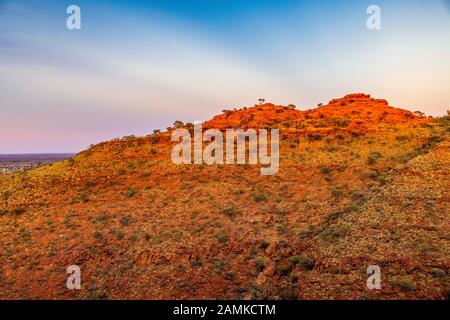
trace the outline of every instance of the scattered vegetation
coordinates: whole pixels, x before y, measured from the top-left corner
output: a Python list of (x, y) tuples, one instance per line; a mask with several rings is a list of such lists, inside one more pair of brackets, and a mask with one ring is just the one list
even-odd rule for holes
[[(448, 115), (435, 120), (413, 115), (407, 111), (389, 107), (385, 102), (362, 95), (352, 95), (308, 111), (265, 103), (249, 108), (227, 110), (204, 124), (204, 128), (280, 128), (280, 172), (273, 176), (261, 176), (257, 166), (214, 165), (176, 166), (170, 161), (171, 143), (170, 132), (155, 131), (148, 137), (130, 136), (96, 145), (70, 160), (26, 172), (0, 175), (0, 246), (2, 250), (2, 269), (8, 270), (8, 285), (0, 284), (0, 298), (21, 300), (24, 287), (35, 298), (73, 298), (73, 292), (64, 289), (65, 270), (53, 269), (42, 279), (40, 263), (59, 266), (69, 260), (90, 266), (83, 269), (83, 277), (93, 282), (79, 293), (79, 298), (126, 299), (132, 294), (138, 298), (172, 297), (176, 298), (247, 299), (323, 299), (396, 298), (445, 299), (448, 270), (442, 263), (448, 255), (447, 220), (449, 121)], [(367, 291), (364, 282), (368, 263), (382, 265), (383, 282), (389, 290), (375, 292)], [(193, 130), (193, 124), (176, 121), (172, 127)], [(43, 283), (44, 291), (28, 286), (37, 279)], [(15, 270), (23, 267), (27, 274)], [(118, 274), (122, 280), (112, 282)]]

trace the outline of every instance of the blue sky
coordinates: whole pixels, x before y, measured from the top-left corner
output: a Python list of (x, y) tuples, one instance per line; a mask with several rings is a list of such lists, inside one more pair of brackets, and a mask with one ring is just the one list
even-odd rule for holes
[[(364, 92), (389, 101), (391, 105), (438, 115), (450, 108), (450, 2), (446, 0), (342, 1), (209, 0), (89, 1), (0, 1), (0, 136), (0, 153), (53, 152), (80, 151), (90, 144), (128, 134), (146, 135), (156, 128), (165, 128), (177, 119), (185, 121), (206, 120), (226, 108), (252, 105), (260, 96), (279, 104), (293, 103), (303, 110), (352, 92)], [(81, 7), (81, 30), (67, 30), (66, 25), (66, 7), (75, 3)], [(381, 30), (371, 31), (366, 28), (367, 6), (375, 4), (381, 8)]]

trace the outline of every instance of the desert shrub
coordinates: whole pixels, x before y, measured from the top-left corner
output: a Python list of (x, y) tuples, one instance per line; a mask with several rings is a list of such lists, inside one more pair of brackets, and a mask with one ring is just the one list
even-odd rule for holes
[(93, 234), (94, 238), (98, 239), (102, 239), (103, 237), (103, 235), (100, 231), (96, 230)]
[(311, 133), (313, 134), (309, 134), (308, 133), (307, 138), (309, 142), (318, 141), (322, 140), (324, 137), (323, 135), (315, 133)]
[(350, 130), (349, 132), (353, 138), (357, 138), (363, 136), (363, 133), (360, 132), (356, 130)]
[(67, 219), (63, 221), (63, 222), (66, 227), (66, 228), (71, 229), (73, 227), (73, 223), (69, 220)]
[(144, 238), (146, 241), (150, 241), (151, 239), (151, 235), (150, 234), (146, 232), (145, 234), (144, 232)]
[(222, 212), (224, 214), (227, 216), (232, 217), (236, 215), (237, 213), (237, 209), (233, 207), (228, 207), (230, 208), (223, 209)]
[(263, 194), (256, 194), (254, 198), (256, 202), (263, 202), (267, 201), (267, 199), (265, 195)]
[(350, 232), (350, 228), (349, 226), (345, 224), (340, 224), (342, 225), (336, 225), (322, 231), (318, 236), (324, 240), (328, 240), (333, 241), (345, 236)]
[(196, 268), (198, 268), (202, 266), (203, 264), (200, 260), (196, 259), (195, 259), (191, 261), (191, 267)]
[(151, 148), (150, 150), (150, 154), (152, 155), (156, 155), (157, 154), (157, 150), (155, 148)]
[(23, 228), (21, 230), (20, 228), (19, 234), (22, 239), (22, 240), (27, 241), (31, 239), (31, 235), (29, 231), (27, 229)]
[(414, 202), (408, 199), (407, 199), (403, 201), (402, 202), (402, 206), (406, 207), (410, 207), (413, 203)]
[(295, 128), (298, 129), (303, 130), (301, 129), (306, 129), (308, 127), (307, 124), (302, 121), (299, 121), (295, 122)]
[(147, 170), (145, 170), (142, 174), (143, 177), (147, 177), (151, 175), (151, 172)]
[(343, 212), (341, 211), (336, 211), (332, 213), (325, 217), (325, 222), (329, 222), (337, 219), (343, 215)]
[(49, 247), (48, 250), (48, 257), (51, 257), (56, 255), (56, 253), (57, 253), (55, 248), (51, 247)]
[(369, 173), (369, 177), (373, 180), (377, 180), (378, 176), (378, 172), (377, 172), (373, 170), (372, 169)]
[(260, 242), (259, 247), (264, 250), (270, 245), (270, 243), (264, 240)]
[(286, 261), (282, 261), (276, 264), (276, 274), (283, 276), (288, 276), (290, 273), (292, 269), (292, 263), (288, 260)]
[(10, 191), (4, 191), (2, 194), (2, 199), (4, 202), (8, 202), (8, 201), (12, 194)]
[(437, 268), (433, 268), (430, 273), (433, 277), (440, 278), (444, 277), (446, 276), (446, 272), (444, 270)]
[(128, 188), (124, 193), (125, 196), (129, 198), (133, 197), (136, 193), (136, 190), (132, 188)]
[(327, 174), (331, 173), (332, 170), (328, 167), (325, 166), (321, 168), (320, 171), (321, 173), (326, 175)]
[(372, 151), (368, 156), (367, 161), (369, 165), (373, 165), (377, 163), (378, 159), (381, 157), (381, 153), (377, 151)]
[(384, 185), (388, 183), (390, 180), (391, 182), (391, 178), (388, 173), (383, 173), (378, 175), (377, 180), (380, 184), (380, 185)]
[(414, 291), (416, 287), (416, 284), (410, 280), (405, 278), (401, 280), (398, 283), (403, 291), (407, 292)]
[(407, 140), (410, 138), (406, 135), (398, 135), (394, 138), (397, 138), (395, 139), (402, 142)]
[(256, 269), (258, 272), (262, 272), (264, 270), (265, 266), (264, 260), (262, 259), (257, 259), (255, 262)]
[(26, 241), (30, 240), (31, 236), (28, 230), (24, 228), (21, 228), (19, 234), (21, 238), (25, 241)]
[(347, 206), (346, 211), (351, 212), (356, 212), (360, 210), (361, 210), (360, 206), (359, 206), (356, 204), (349, 204), (351, 205)]
[(173, 123), (173, 127), (176, 128), (180, 128), (184, 127), (184, 123), (182, 121), (178, 120), (177, 120)]
[(338, 118), (334, 119), (334, 125), (337, 127), (344, 128), (348, 127), (349, 123), (350, 125), (350, 120), (346, 118)]
[(220, 243), (227, 243), (228, 241), (228, 236), (225, 234), (222, 233), (218, 235), (217, 238)]
[(17, 207), (13, 209), (9, 212), (14, 216), (18, 216), (24, 213), (25, 213), (26, 209), (22, 207)]
[(299, 264), (301, 260), (299, 256), (291, 256), (289, 259), (290, 262), (295, 265)]
[(332, 196), (336, 197), (340, 197), (342, 194), (342, 190), (339, 188), (333, 188), (331, 191)]
[(314, 263), (313, 259), (309, 257), (301, 256), (300, 259), (300, 263), (305, 269), (310, 270), (314, 268)]
[(131, 141), (135, 139), (136, 137), (133, 135), (129, 135), (127, 136), (123, 136), (121, 139), (125, 141)]
[(116, 229), (112, 232), (117, 236), (115, 237), (119, 240), (123, 239), (125, 235), (124, 231), (123, 231), (119, 229)]
[(288, 289), (284, 289), (279, 292), (279, 298), (282, 300), (296, 300), (298, 297), (298, 293), (296, 289), (292, 288), (286, 288)]
[(90, 180), (84, 182), (86, 183), (84, 184), (85, 188), (91, 188), (95, 185), (93, 181), (88, 181)]
[(293, 265), (300, 265), (305, 269), (310, 270), (314, 268), (314, 262), (312, 258), (305, 256), (300, 256), (296, 255), (290, 257), (289, 260)]
[(314, 235), (314, 230), (312, 229), (309, 229), (301, 231), (298, 233), (298, 237), (301, 239), (305, 239), (310, 237)]
[(155, 135), (156, 136), (152, 136), (151, 139), (151, 143), (154, 144), (158, 143), (160, 139), (160, 137)]
[(350, 120), (346, 118), (345, 118), (326, 117), (317, 122), (315, 126), (319, 128), (326, 127), (332, 127), (336, 129), (345, 128), (349, 126)]

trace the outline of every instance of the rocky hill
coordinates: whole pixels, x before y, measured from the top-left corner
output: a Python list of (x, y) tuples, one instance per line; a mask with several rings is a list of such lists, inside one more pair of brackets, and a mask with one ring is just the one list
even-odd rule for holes
[[(449, 189), (449, 117), (430, 119), (390, 106), (387, 102), (362, 94), (353, 94), (308, 111), (270, 104), (226, 111), (203, 124), (203, 128), (280, 128), (280, 171), (274, 176), (261, 176), (257, 165), (174, 165), (171, 160), (171, 130), (143, 137), (127, 137), (98, 144), (68, 160), (30, 171), (0, 176), (0, 298), (125, 299), (382, 299), (445, 299), (450, 293), (449, 266), (450, 262)], [(82, 289), (74, 292), (66, 288), (66, 268), (71, 265), (81, 266)], [(367, 265), (377, 265), (381, 267), (382, 290), (367, 290)]]

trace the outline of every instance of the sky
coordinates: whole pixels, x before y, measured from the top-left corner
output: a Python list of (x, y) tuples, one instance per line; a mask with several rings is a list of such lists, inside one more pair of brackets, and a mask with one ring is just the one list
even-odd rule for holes
[[(414, 111), (420, 110), (429, 115), (444, 115), (450, 106), (450, 0), (345, 0), (340, 1), (242, 0), (204, 0), (92, 1), (0, 0), (0, 153), (49, 153), (78, 152), (95, 143), (126, 135), (148, 135), (155, 129), (164, 129), (177, 120), (190, 122), (206, 120), (226, 109), (253, 105), (260, 97), (277, 104), (295, 104), (298, 109), (308, 109), (350, 93), (361, 92), (390, 101), (390, 105)], [(67, 7), (74, 4), (81, 8), (81, 30), (70, 30), (66, 27)], [(368, 18), (367, 7), (374, 4), (381, 8), (381, 30), (368, 30), (366, 23)]]

